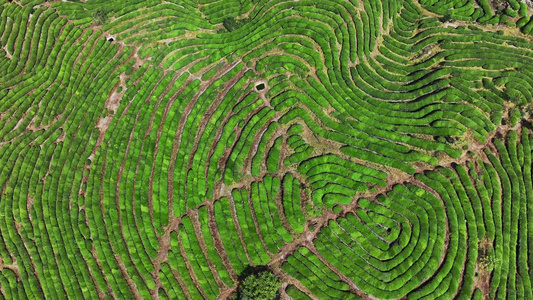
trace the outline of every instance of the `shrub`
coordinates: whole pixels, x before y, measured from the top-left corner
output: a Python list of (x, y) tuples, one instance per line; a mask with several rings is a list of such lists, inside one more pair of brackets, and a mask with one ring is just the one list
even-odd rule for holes
[(277, 298), (279, 288), (281, 287), (281, 283), (279, 279), (272, 272), (264, 271), (257, 274), (250, 275), (242, 282), (240, 296), (239, 298), (244, 300), (259, 299), (269, 300)]
[(233, 17), (228, 17), (223, 21), (223, 25), (229, 33), (241, 27), (247, 23), (248, 21), (248, 19), (242, 19), (238, 20)]
[(95, 24), (96, 25), (102, 25), (106, 23), (107, 21), (107, 11), (101, 8), (98, 8), (94, 10), (92, 14), (93, 21)]

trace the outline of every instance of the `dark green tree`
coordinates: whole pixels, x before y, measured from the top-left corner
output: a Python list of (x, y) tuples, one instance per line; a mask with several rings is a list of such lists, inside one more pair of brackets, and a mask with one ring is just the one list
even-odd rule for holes
[(236, 18), (232, 17), (228, 17), (223, 21), (223, 25), (225, 29), (229, 32), (231, 32), (241, 27), (246, 24), (249, 20), (248, 18), (241, 19), (237, 20)]
[(455, 22), (455, 18), (454, 20), (450, 15), (446, 15), (442, 16), (440, 19), (439, 18), (440, 22), (444, 23), (448, 22), (452, 23), (450, 22)]
[(101, 8), (98, 8), (94, 10), (92, 14), (93, 21), (95, 24), (96, 25), (102, 25), (106, 23), (107, 19), (107, 11)]
[(259, 299), (264, 300), (272, 300), (276, 299), (279, 290), (281, 286), (280, 280), (273, 273), (266, 271), (258, 273), (249, 275), (242, 283), (240, 291), (240, 295), (239, 299), (246, 300), (255, 300)]
[(224, 27), (230, 32), (233, 31), (238, 28), (237, 20), (233, 17), (227, 17), (223, 22)]

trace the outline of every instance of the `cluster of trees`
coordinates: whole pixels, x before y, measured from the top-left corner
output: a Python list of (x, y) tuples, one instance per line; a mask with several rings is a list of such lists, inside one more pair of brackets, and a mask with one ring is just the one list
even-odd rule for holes
[(226, 30), (230, 32), (236, 30), (241, 27), (247, 23), (248, 23), (249, 19), (245, 18), (246, 19), (237, 19), (233, 17), (228, 17), (223, 21), (223, 25)]
[(268, 271), (264, 271), (259, 273), (250, 275), (245, 278), (241, 285), (239, 297), (240, 300), (255, 300), (259, 299), (266, 300), (272, 300), (277, 299), (279, 290), (281, 286), (280, 279), (272, 273)]
[(94, 10), (92, 14), (93, 22), (96, 25), (102, 25), (106, 23), (108, 19), (108, 11), (102, 8), (98, 8)]

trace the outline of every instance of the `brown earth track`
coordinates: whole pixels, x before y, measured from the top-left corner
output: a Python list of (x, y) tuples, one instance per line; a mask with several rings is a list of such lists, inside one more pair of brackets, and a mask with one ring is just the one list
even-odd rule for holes
[[(31, 255), (29, 250), (23, 237), (20, 232), (20, 227), (21, 229), (22, 224), (14, 220), (15, 229), (23, 245), (30, 260), (32, 266), (32, 270), (40, 286), (41, 284), (41, 280), (36, 267), (35, 261)], [(4, 268), (9, 269), (14, 272), (16, 277), (17, 281), (21, 281), (22, 279), (20, 269), (18, 265), (16, 257), (14, 257), (10, 252), (9, 254), (13, 264), (7, 265), (0, 256), (0, 270)], [(1, 195), (5, 194), (5, 190), (9, 182), (6, 182), (3, 187)], [(17, 155), (16, 161), (19, 159), (20, 155)], [(43, 191), (44, 189), (44, 182), (43, 184)]]
[[(204, 81), (200, 84), (200, 88), (193, 98), (188, 104), (185, 110), (187, 113), (182, 114), (179, 124), (176, 131), (176, 136), (180, 136), (173, 140), (173, 147), (171, 157), (172, 162), (176, 161), (178, 152), (181, 142), (181, 137), (187, 118), (196, 102), (203, 93), (213, 82), (221, 77), (237, 65), (238, 62), (224, 66), (219, 73), (208, 81)], [(171, 163), (169, 167), (167, 180), (168, 180), (169, 211), (169, 215), (174, 216), (175, 214), (173, 210), (173, 182), (174, 168), (175, 164)], [(189, 83), (198, 78), (191, 76), (186, 81), (175, 96), (174, 100), (178, 99), (177, 98)], [(175, 222), (173, 227), (169, 225), (165, 230), (167, 232), (173, 230), (177, 232), (177, 226), (181, 222), (180, 218), (174, 218)], [(161, 245), (160, 253), (168, 253), (171, 244)], [(196, 286), (200, 286), (196, 275), (191, 276)], [(187, 215), (197, 216), (197, 212), (192, 212), (188, 209)], [(215, 246), (219, 245), (214, 235)], [(216, 278), (220, 280), (217, 273), (213, 272)], [(187, 257), (182, 255), (188, 264), (189, 264)], [(166, 115), (171, 106), (169, 106), (165, 111)], [(196, 139), (194, 144), (197, 144), (198, 139)], [(153, 178), (149, 179), (153, 184)], [(202, 248), (205, 256), (205, 248)], [(227, 257), (221, 257), (224, 261)], [(219, 252), (221, 255), (226, 252)], [(209, 268), (214, 270), (214, 266)], [(216, 283), (217, 285), (222, 282), (221, 281)], [(153, 217), (153, 209), (152, 211), (152, 219)], [(203, 241), (199, 244), (202, 245)], [(196, 236), (202, 236), (201, 234)], [(229, 271), (232, 268), (228, 268)], [(212, 230), (211, 225), (210, 228)]]
[[(154, 268), (160, 269), (161, 263), (168, 263), (168, 252), (171, 247), (170, 242), (170, 234), (173, 230), (177, 232), (179, 224), (181, 223), (181, 218), (170, 218), (169, 221), (169, 225), (168, 225), (164, 235), (159, 238), (160, 243), (161, 247), (158, 252), (158, 258), (154, 264)], [(188, 291), (188, 288), (179, 274), (178, 270), (170, 269), (175, 279), (179, 284), (181, 289), (188, 299), (192, 299)]]
[(175, 279), (179, 282), (180, 286), (180, 287), (185, 295), (187, 299), (193, 299), (188, 291), (187, 287), (183, 281), (177, 270), (171, 269), (172, 272)]
[[(206, 127), (212, 115), (216, 110), (225, 97), (229, 91), (242, 77), (248, 68), (244, 67), (241, 71), (230, 80), (225, 83), (225, 88), (217, 94), (217, 96), (213, 102), (206, 111), (200, 122), (200, 125), (194, 142), (193, 149), (192, 153), (195, 153), (198, 147), (199, 138), (205, 130)], [(222, 133), (223, 128), (221, 125), (212, 144), (209, 150), (207, 158), (209, 162), (214, 152), (215, 147)], [(226, 124), (232, 114), (228, 114), (224, 119), (223, 124)], [(192, 165), (192, 160), (193, 158), (191, 154), (188, 164), (189, 169)], [(204, 174), (207, 179), (208, 171), (208, 166), (206, 166)], [(240, 97), (239, 102), (248, 94), (246, 94)]]
[[(113, 251), (115, 260), (116, 260), (119, 267), (122, 275), (126, 281), (130, 290), (136, 299), (142, 299), (142, 298), (136, 287), (136, 285), (131, 278), (128, 273), (124, 264), (119, 256)], [(104, 159), (103, 167), (101, 171), (100, 184), (101, 187), (99, 192), (100, 200), (100, 206), (102, 217), (102, 221), (104, 225), (106, 232), (109, 232), (107, 225), (105, 221), (104, 198), (104, 191), (103, 191), (105, 172), (107, 165), (107, 156), (105, 156)], [(123, 242), (127, 245), (126, 241), (124, 239), (122, 220), (121, 215), (118, 194), (117, 190), (117, 195), (115, 198), (115, 204), (117, 208), (118, 221), (121, 232), (121, 236), (123, 237)], [(93, 256), (98, 257), (96, 250)], [(119, 171), (119, 179), (123, 173), (120, 172)], [(109, 244), (110, 248), (113, 250), (113, 246)], [(121, 166), (121, 171), (123, 171), (123, 166)], [(132, 259), (130, 254), (129, 256), (130, 260)], [(120, 180), (116, 181), (120, 183)], [(118, 185), (117, 188), (118, 191)]]
[[(154, 275), (154, 280), (156, 280), (157, 285), (154, 291), (161, 285), (159, 280), (155, 278), (157, 273), (160, 268), (160, 262), (163, 262), (167, 260), (168, 254), (170, 247), (169, 235), (171, 231), (178, 231), (178, 226), (181, 222), (181, 218), (174, 218), (169, 219), (169, 224), (165, 230), (165, 234), (159, 238), (160, 247), (156, 261), (153, 261), (155, 270)], [(151, 196), (151, 191), (153, 191), (153, 177), (155, 165), (155, 158), (159, 149), (159, 140), (161, 136), (163, 128), (162, 124), (165, 120), (175, 100), (177, 100), (189, 82), (190, 82), (196, 78), (190, 77), (180, 88), (177, 93), (172, 96), (165, 108), (161, 123), (156, 137), (156, 148), (154, 152), (152, 168), (149, 183), (149, 192), (150, 190), (149, 199), (150, 203), (152, 203)], [(178, 72), (163, 94), (167, 94), (171, 87), (176, 81), (185, 71)], [(187, 289), (181, 278), (179, 280), (182, 290), (186, 291)], [(199, 239), (198, 240), (205, 254), (205, 243)], [(153, 207), (151, 204), (150, 209), (150, 215), (152, 219), (152, 226), (153, 224)], [(173, 206), (171, 201), (169, 201), (169, 212), (173, 211)], [(218, 273), (214, 272), (213, 273), (219, 281)], [(213, 264), (208, 259), (208, 264)], [(225, 251), (219, 251), (220, 255)], [(223, 286), (220, 281), (218, 284)], [(173, 173), (170, 171), (169, 176)], [(213, 271), (214, 267), (210, 266)], [(228, 270), (231, 269), (227, 265)], [(193, 214), (198, 212), (194, 211)], [(190, 218), (194, 220), (196, 218)], [(215, 245), (217, 244), (215, 240)]]
[[(481, 290), (484, 297), (484, 299), (489, 299), (490, 287), (491, 274), (482, 263), (478, 258), (476, 265), (476, 273), (480, 275), (478, 277), (474, 277), (473, 288), (477, 288)], [(479, 243), (479, 250), (485, 255), (487, 254), (487, 250), (488, 246), (492, 246), (492, 243), (486, 238)]]
[[(285, 174), (290, 173), (294, 175), (298, 171), (292, 166), (285, 166), (284, 162), (285, 158), (289, 157), (290, 153), (288, 149), (287, 140), (285, 137), (280, 148), (280, 158), (279, 162), (280, 166), (279, 170), (276, 173), (277, 177), (280, 178), (280, 188), (277, 194), (274, 199), (277, 207), (279, 217), (283, 226), (288, 232), (292, 232), (292, 228), (284, 213), (283, 198), (283, 178)], [(271, 148), (276, 138), (280, 136), (286, 136), (286, 131), (283, 131), (279, 134), (273, 135), (266, 145), (267, 148)], [(261, 160), (261, 167), (263, 171), (267, 169), (265, 160)]]
[[(42, 125), (37, 129), (33, 124), (33, 119), (28, 126), (26, 130), (37, 131), (35, 130), (46, 129), (51, 125)], [(23, 116), (12, 130), (12, 131), (17, 130), (19, 126), (26, 118), (28, 114), (25, 112)], [(26, 42), (31, 43), (31, 39), (24, 39), (22, 47), (23, 49)], [(54, 117), (54, 121), (59, 120), (63, 114), (61, 114)], [(82, 34), (72, 43), (76, 43), (82, 38), (83, 34)], [(14, 85), (10, 86), (11, 89), (23, 83), (22, 81)], [(27, 93), (31, 95), (38, 87), (32, 89)], [(21, 136), (25, 132), (23, 132), (11, 140), (13, 140)], [(60, 36), (64, 29), (65, 26), (62, 26), (60, 32)], [(57, 37), (54, 42), (54, 48), (59, 38)], [(1, 146), (9, 141), (0, 142), (0, 146)], [(25, 69), (23, 69), (20, 74), (26, 74)], [(84, 45), (85, 47), (89, 40), (88, 38)], [(50, 84), (51, 86), (55, 82), (57, 78)], [(4, 112), (0, 114), (1, 117), (6, 113)], [(56, 56), (54, 65), (57, 62), (57, 58)], [(18, 76), (13, 75), (13, 78), (16, 78)], [(29, 17), (28, 22), (31, 21)], [(67, 20), (67, 25), (69, 22)], [(8, 53), (6, 48), (6, 53)], [(85, 30), (82, 32), (85, 33)], [(75, 64), (72, 65), (75, 66)]]
[[(108, 287), (108, 290), (105, 291), (105, 293), (99, 288), (97, 283), (95, 281), (95, 285), (97, 288), (97, 292), (99, 296), (100, 299), (105, 299), (105, 294), (109, 295), (110, 296), (114, 299), (116, 300), (118, 298), (117, 297), (110, 287), (110, 284), (106, 276), (102, 276)], [(102, 270), (102, 265), (98, 257), (94, 244), (92, 244), (91, 255), (94, 259), (98, 267), (100, 272), (103, 273), (101, 270)], [(88, 268), (90, 273), (94, 280), (93, 272), (91, 268)]]
[[(217, 225), (215, 220), (214, 211), (214, 206), (212, 201), (205, 204), (208, 210), (209, 222), (208, 224), (211, 235), (212, 234), (214, 242), (214, 246), (221, 258), (225, 268), (227, 269), (233, 281), (238, 281), (238, 275), (232, 267), (231, 263), (227, 255), (223, 244), (218, 232)], [(225, 290), (222, 288), (221, 293)]]
[[(224, 185), (223, 181), (217, 181), (214, 186), (213, 199), (218, 199), (224, 196), (228, 197), (231, 196), (231, 191)], [(234, 148), (235, 144), (238, 139), (236, 137), (231, 146), (225, 148), (224, 152), (219, 160), (217, 167), (219, 169), (224, 169), (224, 168), (232, 149)], [(211, 145), (210, 150), (208, 154), (208, 160), (211, 161), (214, 151), (215, 147), (218, 143), (223, 132), (224, 127), (220, 126), (217, 131), (214, 139)], [(229, 113), (223, 120), (222, 124), (227, 124), (228, 120), (234, 115)], [(239, 97), (237, 103), (241, 102), (248, 94), (246, 93)], [(240, 136), (242, 128), (235, 128), (236, 136)]]
[(311, 241), (306, 241), (305, 247), (306, 247), (319, 258), (319, 260), (334, 272), (340, 279), (348, 284), (350, 291), (351, 292), (357, 295), (363, 299), (364, 300), (371, 299), (375, 299), (375, 298), (367, 295), (358, 288), (354, 282), (341, 272), (335, 267), (317, 251), (314, 245)]
[[(104, 202), (104, 192), (103, 188), (104, 184), (105, 171), (107, 166), (107, 155), (104, 155), (104, 161), (103, 166), (101, 170), (99, 195), (100, 197), (100, 208), (102, 215), (102, 220), (107, 232), (109, 231), (105, 222), (105, 213), (103, 204)], [(124, 265), (120, 260), (117, 260), (121, 258), (114, 254), (115, 259), (119, 265), (120, 271), (122, 275), (128, 284), (129, 289), (131, 290), (136, 300), (137, 299), (142, 299), (141, 295), (137, 292), (136, 285), (128, 274)], [(117, 208), (118, 220), (116, 220), (120, 225), (121, 232), (123, 232), (122, 223), (122, 219), (120, 209), (118, 195), (115, 199), (115, 204)], [(99, 260), (98, 255), (93, 244), (93, 248), (91, 252), (101, 270), (102, 266)], [(121, 118), (125, 115), (129, 108), (130, 104), (127, 104), (126, 108), (125, 108)], [(116, 296), (111, 290), (107, 292), (110, 293), (115, 300)], [(105, 279), (105, 280), (109, 287), (109, 282)], [(113, 249), (112, 245), (109, 244), (110, 248)], [(122, 172), (119, 172), (119, 176), (121, 176)], [(123, 171), (123, 168), (120, 169)]]
[[(233, 221), (239, 237), (240, 242), (243, 248), (248, 261), (251, 261), (249, 253), (245, 243), (244, 242), (245, 240), (243, 232), (238, 220), (235, 203), (234, 202), (233, 197), (228, 197), (228, 198), (230, 205), (230, 211), (232, 218)], [(256, 231), (260, 230), (256, 226)], [(262, 240), (262, 244), (264, 245), (264, 243)]]
[[(259, 238), (262, 245), (269, 253), (268, 248), (260, 231), (259, 223), (256, 215), (255, 210), (252, 204), (252, 200), (250, 196), (250, 187), (253, 182), (259, 182), (263, 176), (267, 173), (263, 170), (258, 177), (251, 176), (250, 171), (251, 167), (250, 166), (251, 159), (246, 159), (242, 170), (237, 170), (240, 172), (245, 172), (246, 177), (236, 183), (226, 187), (228, 192), (229, 193), (227, 197), (229, 198), (232, 205), (232, 212), (235, 212), (234, 221), (241, 240), (245, 249), (247, 255), (248, 257), (248, 253), (246, 247), (244, 243), (244, 236), (236, 214), (234, 201), (232, 196), (231, 191), (236, 188), (241, 188), (246, 190), (247, 194), (247, 201), (251, 212), (252, 220), (256, 229), (256, 233)], [(247, 122), (251, 117), (255, 115), (266, 106), (261, 105), (249, 114), (245, 120)], [(256, 139), (250, 148), (257, 148), (257, 144), (259, 143), (260, 139)], [(233, 149), (240, 136), (240, 131), (235, 140), (234, 144), (229, 149)], [(251, 157), (251, 154), (247, 155)], [(223, 168), (225, 169), (225, 164)], [(249, 257), (247, 258), (251, 261)]]
[[(128, 249), (127, 243), (124, 237), (124, 231), (121, 214), (119, 200), (119, 184), (121, 180), (122, 175), (124, 171), (125, 158), (123, 158), (117, 176), (117, 184), (115, 192), (115, 203), (117, 210), (119, 229), (120, 227), (120, 235), (122, 236), (124, 244)], [(114, 254), (115, 258), (119, 264), (121, 272), (128, 283), (128, 285), (133, 294), (136, 299), (142, 298), (140, 294), (136, 288), (136, 286), (131, 277), (129, 277), (124, 265), (121, 260), (119, 262), (120, 256)], [(105, 215), (103, 204), (104, 195), (103, 194), (103, 180), (107, 164), (107, 154), (105, 157), (104, 165), (102, 169), (101, 183), (100, 196), (100, 201), (101, 205), (102, 215)], [(133, 130), (132, 129), (126, 148), (125, 157), (127, 157), (131, 143), (133, 134)], [(131, 104), (131, 102), (126, 105), (126, 107), (122, 114), (119, 118), (120, 119), (126, 115)], [(139, 115), (138, 113), (134, 122), (137, 123)], [(130, 253), (128, 252), (129, 259), (133, 261)], [(107, 225), (105, 225), (107, 230)], [(113, 247), (110, 245), (112, 249)]]
[[(117, 210), (120, 211), (120, 206), (118, 206), (118, 199), (120, 182), (128, 155), (134, 132), (134, 128), (132, 128), (124, 156), (122, 160), (118, 177), (117, 181), (116, 192), (116, 198)], [(154, 86), (147, 97), (149, 100), (155, 90), (164, 77), (164, 74)], [(139, 231), (138, 216), (134, 214), (133, 218), (134, 220), (134, 225), (138, 233)], [(143, 137), (142, 144), (143, 145), (151, 129), (152, 123), (151, 121), (149, 127)], [(131, 180), (136, 181), (137, 176), (140, 163), (140, 160), (138, 160), (135, 169), (135, 177)], [(128, 248), (124, 234), (124, 230), (121, 222), (120, 221), (121, 234), (126, 244), (126, 248)], [(160, 279), (157, 276), (153, 275), (154, 279), (155, 279), (156, 287), (161, 285)], [(133, 265), (135, 269), (139, 275), (144, 281), (144, 276), (139, 272), (137, 267), (134, 263)], [(135, 196), (135, 187), (133, 187), (131, 194), (133, 200)], [(135, 119), (135, 124), (137, 124), (138, 119), (140, 116), (140, 110)], [(135, 203), (136, 202), (132, 201), (132, 211), (135, 212)], [(142, 157), (143, 151), (142, 145), (139, 156)], [(162, 98), (161, 96), (158, 100), (156, 107), (158, 106)], [(128, 250), (128, 254), (133, 263), (133, 259), (131, 255)], [(155, 114), (155, 108), (154, 112), (151, 117), (152, 122)], [(153, 217), (151, 218), (152, 224), (152, 228), (154, 228), (153, 224)], [(151, 210), (153, 216), (153, 206)], [(152, 290), (151, 293), (157, 293)], [(154, 229), (154, 232), (157, 234)], [(144, 248), (144, 242), (143, 245)]]
[[(238, 275), (233, 268), (230, 261), (225, 248), (219, 235), (220, 235), (217, 225), (215, 221), (214, 208), (214, 201), (207, 201), (206, 205), (208, 209), (209, 217), (209, 228), (214, 240), (214, 245), (222, 260), (225, 268), (227, 269), (233, 281), (236, 282), (235, 286), (233, 287), (222, 288), (220, 291), (219, 299), (231, 299), (231, 295), (237, 290), (238, 279)], [(248, 259), (248, 252), (244, 244), (243, 247)], [(239, 237), (242, 239), (242, 236)], [(235, 216), (232, 217), (235, 218)]]
[[(42, 286), (40, 277), (37, 273), (37, 270), (34, 258), (30, 255), (29, 256), (30, 252), (22, 234), (21, 235), (20, 229), (23, 225), (15, 220), (15, 228), (19, 237), (22, 242), (25, 249), (29, 257), (33, 270), (33, 272), (40, 286)], [(17, 264), (17, 269), (13, 268), (12, 271), (14, 271), (17, 277), (17, 281), (22, 279), (20, 276), (20, 271)], [(56, 264), (56, 265), (60, 265), (58, 264), (57, 255), (55, 251), (54, 250), (53, 257)], [(63, 291), (66, 295), (68, 294), (65, 287), (62, 284)], [(48, 232), (46, 225), (44, 230)], [(16, 264), (16, 259), (15, 262)]]
[(198, 242), (203, 254), (206, 259), (208, 266), (216, 282), (217, 286), (221, 289), (227, 288), (227, 286), (221, 279), (217, 271), (216, 272), (216, 267), (209, 258), (207, 247), (205, 243), (201, 229), (201, 225), (198, 216), (198, 210), (191, 210), (188, 215), (192, 223), (194, 230), (194, 234), (197, 238)]
[[(94, 285), (96, 288), (97, 293), (100, 299), (104, 299), (105, 295), (103, 291), (99, 288), (97, 281), (90, 266), (90, 264), (88, 264), (86, 259), (82, 255), (82, 258), (86, 265)], [(72, 207), (72, 200), (70, 196), (69, 198), (69, 208), (71, 211)], [(79, 206), (79, 211), (84, 210), (85, 212), (85, 205), (83, 205), (83, 208)], [(64, 130), (62, 134), (63, 140), (66, 133)], [(72, 143), (69, 147), (68, 152), (70, 152), (72, 148)], [(86, 225), (89, 226), (86, 214), (85, 216), (86, 220)], [(71, 194), (72, 194), (74, 187), (71, 187), (70, 195)], [(107, 278), (105, 278), (105, 282), (109, 285)], [(61, 139), (61, 137), (55, 142), (59, 143), (59, 139)], [(84, 119), (86, 116), (86, 112), (83, 116)], [(63, 174), (63, 169), (59, 172)], [(77, 134), (77, 133), (73, 136), (74, 139)], [(114, 298), (116, 298), (115, 294), (114, 296), (113, 294)], [(94, 250), (94, 246), (93, 244), (93, 248)], [(30, 257), (32, 260), (34, 259)], [(60, 242), (63, 243), (63, 241)], [(70, 118), (70, 113), (69, 116)], [(57, 265), (57, 260), (56, 263)]]
[[(153, 212), (153, 201), (152, 197), (153, 189), (153, 180), (155, 168), (156, 159), (159, 149), (159, 143), (162, 133), (164, 127), (163, 125), (174, 102), (180, 96), (186, 85), (183, 85), (178, 91), (178, 92), (171, 96), (168, 102), (165, 107), (161, 121), (158, 128), (159, 128), (156, 135), (154, 153), (152, 157), (152, 163), (151, 172), (149, 180), (149, 187), (148, 200), (150, 204), (149, 211), (151, 218), (152, 225), (155, 229), (154, 223)], [(169, 92), (172, 87), (176, 82), (183, 72), (177, 72), (171, 81), (161, 95), (158, 100), (156, 107), (158, 107), (161, 101), (164, 97)], [(150, 123), (149, 129), (147, 129), (144, 139), (149, 135), (153, 122), (156, 113), (156, 109), (154, 109), (154, 112), (151, 118)], [(163, 72), (166, 76), (167, 71)]]
[[(91, 39), (96, 33), (96, 31), (93, 31), (92, 33), (82, 45), (81, 48), (84, 49), (86, 48)], [(83, 55), (83, 51), (80, 51), (80, 52), (76, 58), (75, 59), (72, 65), (75, 66), (76, 66), (78, 62), (81, 58)], [(87, 27), (86, 30), (85, 28), (80, 36), (80, 37), (84, 35), (89, 29)], [(96, 44), (95, 42), (88, 53), (92, 53)]]
[[(170, 210), (169, 211), (170, 215), (176, 215), (173, 210), (173, 180), (175, 165), (182, 138), (184, 131), (184, 127), (187, 120), (192, 110), (196, 103), (199, 98), (203, 93), (214, 81), (218, 79), (224, 74), (237, 65), (237, 63), (232, 63), (234, 64), (227, 65), (214, 77), (207, 81), (202, 81), (198, 90), (198, 91), (185, 108), (175, 132), (175, 138), (173, 142), (170, 164), (168, 171), (168, 178), (167, 176), (168, 184), (168, 192)], [(198, 78), (193, 77), (189, 77), (184, 84), (184, 86), (188, 85), (191, 81)]]
[[(155, 117), (157, 110), (162, 100), (168, 93), (178, 78), (178, 74), (176, 74), (167, 86), (163, 93), (159, 96), (152, 114), (150, 118), (149, 126), (146, 130), (142, 141), (142, 145), (144, 145), (146, 139), (150, 134), (153, 125), (153, 121)], [(151, 275), (155, 283), (154, 289), (151, 289), (150, 292), (153, 298), (157, 296), (158, 290), (162, 285), (162, 284), (158, 275), (160, 268), (159, 259), (150, 259), (154, 265), (154, 271)], [(157, 231), (155, 230), (153, 214), (153, 205), (152, 194), (153, 180), (154, 170), (152, 165), (150, 177), (148, 184), (149, 184), (148, 202), (150, 219), (154, 233), (157, 237)], [(149, 99), (159, 84), (167, 73), (165, 70), (163, 75), (147, 97)], [(141, 161), (139, 158), (136, 165), (134, 182), (138, 173), (138, 169)], [(134, 216), (135, 223), (135, 227), (138, 228), (137, 220), (137, 216)], [(142, 157), (143, 151), (142, 146), (139, 156)], [(155, 153), (153, 159), (153, 164), (155, 164)], [(132, 203), (133, 210), (136, 204)], [(135, 187), (133, 188), (132, 195), (133, 195)], [(155, 268), (156, 263), (158, 268)], [(140, 276), (144, 279), (142, 275)]]
[(204, 291), (201, 287), (200, 282), (192, 266), (192, 262), (188, 259), (187, 252), (184, 247), (180, 236), (178, 232), (179, 248), (179, 250), (184, 260), (186, 267), (191, 278), (192, 279), (194, 284), (204, 299), (208, 299)]
[[(17, 262), (16, 258), (11, 258), (13, 262), (10, 264), (6, 264), (3, 260), (1, 256), (0, 259), (0, 271), (2, 271), (4, 269), (8, 269), (14, 272), (17, 279), (17, 280), (21, 280), (20, 270), (18, 265)], [(2, 287), (0, 284), (0, 288)]]
[[(168, 177), (167, 179), (169, 184), (168, 186), (169, 204), (169, 213), (171, 216), (175, 215), (173, 211), (173, 200), (172, 202), (173, 195), (172, 191), (173, 189), (172, 185), (173, 183), (172, 178), (174, 167), (173, 163), (169, 166)], [(165, 109), (163, 121), (168, 114), (168, 113), (174, 101), (178, 98), (189, 83), (197, 78), (193, 77), (189, 77), (186, 81), (178, 91), (172, 98)], [(177, 152), (179, 148), (180, 139), (175, 138), (173, 144), (173, 151), (171, 156), (173, 161), (175, 161), (177, 157)], [(181, 125), (181, 129), (183, 129), (185, 121), (182, 116), (180, 120), (180, 125), (176, 133), (182, 134), (183, 130), (179, 130)], [(173, 230), (177, 230), (177, 225), (173, 226), (168, 225), (166, 231)], [(158, 141), (162, 132), (162, 127), (161, 125), (157, 136)], [(186, 109), (190, 112), (194, 105), (189, 105)], [(157, 145), (155, 153), (159, 150)], [(207, 87), (204, 85), (204, 89)], [(198, 93), (198, 96), (202, 93)], [(182, 221), (178, 221), (179, 224)]]
[[(153, 279), (157, 286), (151, 292), (153, 296), (157, 295), (156, 291), (163, 285), (157, 275), (160, 269), (161, 262), (164, 262), (168, 260), (168, 252), (170, 249), (170, 238), (169, 234), (173, 230), (177, 231), (177, 227), (181, 220), (169, 218), (169, 224), (163, 236), (158, 236), (158, 240), (161, 248), (158, 251), (158, 257), (152, 260), (154, 267)], [(168, 115), (170, 108), (184, 89), (186, 85), (183, 85), (169, 100), (164, 110), (163, 116), (157, 132), (154, 153), (152, 159), (153, 163), (152, 164), (149, 182), (149, 189), (148, 200), (150, 204), (149, 211), (151, 218), (152, 225), (155, 229), (153, 214), (153, 201), (152, 197), (153, 187), (153, 181), (156, 159), (159, 149), (159, 141), (162, 134), (163, 126), (165, 120)], [(169, 92), (170, 88), (182, 74), (182, 72), (178, 72), (162, 95), (164, 96)], [(179, 282), (183, 291), (187, 289), (180, 277)], [(172, 204), (169, 201), (169, 212)], [(160, 96), (159, 102), (162, 98)]]
[[(268, 173), (264, 165), (264, 161), (261, 163), (263, 168), (260, 174), (256, 177), (251, 176), (250, 172), (252, 155), (256, 151), (262, 135), (258, 135), (252, 144), (250, 152), (246, 159), (242, 169), (240, 171), (247, 175), (243, 180), (236, 182), (229, 186), (224, 185), (221, 183), (215, 185), (215, 191), (213, 199), (218, 199), (223, 194), (230, 199), (232, 206), (232, 211), (235, 210), (235, 206), (231, 191), (240, 188), (249, 191), (249, 187), (252, 182), (260, 182), (263, 177)], [(262, 245), (266, 249), (268, 249), (259, 228), (259, 223), (256, 216), (254, 208), (252, 204), (251, 199), (248, 194), (247, 200), (249, 205), (257, 236), (258, 236)], [(247, 116), (246, 121), (258, 112), (266, 106), (260, 106)], [(240, 135), (240, 131), (238, 131), (233, 145), (227, 149), (228, 156), (235, 145)], [(240, 226), (236, 226), (241, 242), (245, 240)], [(278, 112), (273, 121), (274, 122), (282, 116)], [(262, 132), (270, 124), (266, 124), (258, 131)], [(220, 159), (223, 163), (227, 162), (228, 157), (227, 156)], [(234, 218), (234, 222), (239, 225), (238, 219), (237, 219), (235, 214)], [(273, 139), (272, 137), (268, 143), (269, 144), (273, 144)], [(246, 247), (243, 243), (244, 250), (248, 255)], [(225, 192), (221, 193), (222, 187)], [(225, 167), (224, 164), (220, 169)], [(281, 191), (277, 194), (280, 195)], [(286, 228), (289, 230), (290, 227)], [(271, 254), (270, 251), (266, 250)], [(281, 197), (279, 196), (275, 198)]]

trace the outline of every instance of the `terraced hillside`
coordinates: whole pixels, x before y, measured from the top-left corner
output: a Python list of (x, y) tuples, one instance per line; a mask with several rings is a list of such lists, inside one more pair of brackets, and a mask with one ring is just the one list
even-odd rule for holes
[(270, 269), (281, 281), (281, 299), (533, 299), (533, 197), (532, 166), (533, 134), (531, 102), (533, 95), (533, 1), (509, 0), (88, 0), (82, 1), (0, 0), (0, 299), (233, 299), (246, 275), (258, 269)]

